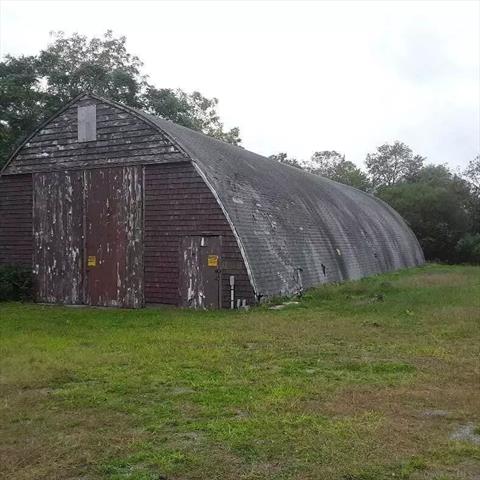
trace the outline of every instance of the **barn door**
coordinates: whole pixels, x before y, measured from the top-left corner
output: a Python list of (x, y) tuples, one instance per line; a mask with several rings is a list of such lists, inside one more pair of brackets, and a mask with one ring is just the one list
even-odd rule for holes
[(105, 168), (85, 171), (85, 221), (86, 239), (85, 264), (86, 272), (85, 303), (90, 305), (136, 307), (143, 305), (143, 285), (142, 234), (142, 190), (141, 171), (136, 167), (125, 167), (121, 168)]
[(197, 308), (221, 308), (221, 267), (220, 263), (221, 255), (221, 236), (182, 236), (180, 256), (180, 277), (179, 292), (182, 306)]
[(33, 175), (34, 194), (33, 199), (33, 226), (34, 244), (33, 255), (35, 294), (37, 301), (49, 303), (83, 304), (83, 203), (83, 179), (82, 172), (59, 172), (37, 173)]

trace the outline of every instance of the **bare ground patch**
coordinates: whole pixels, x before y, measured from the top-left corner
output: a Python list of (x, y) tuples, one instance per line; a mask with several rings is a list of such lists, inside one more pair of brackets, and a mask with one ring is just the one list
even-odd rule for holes
[(398, 286), (415, 287), (430, 287), (447, 286), (458, 287), (469, 283), (469, 278), (460, 273), (452, 272), (434, 272), (424, 272), (417, 275), (402, 278), (398, 280)]

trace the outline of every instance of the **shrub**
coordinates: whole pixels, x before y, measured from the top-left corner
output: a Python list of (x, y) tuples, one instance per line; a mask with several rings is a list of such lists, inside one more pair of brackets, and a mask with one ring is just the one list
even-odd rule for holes
[(30, 269), (13, 265), (9, 265), (5, 266), (0, 266), (0, 301), (17, 301), (19, 300), (24, 301), (32, 298), (32, 273)]
[(455, 251), (459, 262), (463, 263), (467, 263), (480, 264), (480, 234), (467, 234), (459, 240), (455, 248)]

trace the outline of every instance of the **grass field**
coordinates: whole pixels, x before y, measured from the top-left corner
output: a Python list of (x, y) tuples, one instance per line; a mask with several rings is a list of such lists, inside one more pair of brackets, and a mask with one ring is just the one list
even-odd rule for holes
[(14, 304), (0, 304), (0, 477), (11, 479), (141, 480), (166, 479), (331, 479), (354, 480), (401, 479), (480, 479), (480, 268), (429, 266), (311, 291), (297, 304), (275, 311), (263, 306), (246, 312), (197, 312), (174, 309), (147, 309), (139, 311), (54, 307)]

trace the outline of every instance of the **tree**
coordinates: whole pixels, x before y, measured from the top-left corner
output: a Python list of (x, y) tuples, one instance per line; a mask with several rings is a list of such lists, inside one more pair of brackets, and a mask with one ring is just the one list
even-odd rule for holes
[(469, 231), (471, 224), (471, 215), (467, 207), (470, 194), (466, 182), (450, 172), (446, 166), (441, 166), (428, 165), (419, 171), (415, 182), (400, 182), (390, 186), (384, 186), (377, 191), (378, 196), (388, 203), (404, 217), (416, 235), (424, 251), (426, 258), (430, 260), (455, 261), (455, 248), (460, 239)]
[(144, 98), (144, 110), (155, 115), (159, 115), (174, 122), (192, 129), (200, 131), (208, 135), (213, 137), (235, 145), (239, 145), (241, 141), (239, 134), (239, 128), (235, 127), (228, 131), (224, 131), (224, 126), (219, 117), (216, 110), (218, 103), (218, 98), (208, 99), (195, 90), (191, 95), (186, 93), (180, 89), (158, 89), (148, 85)]
[(71, 37), (65, 37), (63, 32), (53, 33), (54, 42), (48, 46), (46, 50), (42, 50), (37, 58), (37, 74), (39, 78), (45, 85), (45, 91), (55, 104), (53, 108), (57, 109), (72, 98), (85, 91), (92, 92), (127, 105), (138, 108), (143, 106), (143, 93), (147, 85), (147, 77), (141, 74), (142, 62), (138, 57), (128, 53), (126, 46), (126, 36), (115, 38), (110, 30), (105, 33), (103, 38), (94, 38), (90, 39), (75, 32)]
[(474, 159), (470, 161), (467, 167), (463, 173), (464, 175), (478, 194), (480, 195), (480, 155), (477, 155)]
[(310, 161), (309, 172), (320, 175), (343, 184), (349, 185), (367, 192), (370, 188), (370, 183), (366, 174), (352, 162), (345, 159), (345, 155), (340, 154), (336, 151), (320, 151), (313, 154)]
[(446, 164), (438, 165), (428, 164), (421, 169), (416, 176), (413, 183), (426, 183), (445, 187), (449, 185), (454, 177), (452, 173)]
[(349, 161), (345, 160), (345, 156), (335, 151), (321, 151), (313, 154), (309, 162), (301, 161), (294, 158), (289, 158), (286, 153), (279, 153), (268, 157), (271, 159), (290, 166), (304, 170), (310, 173), (325, 177), (333, 180), (365, 191), (369, 191), (370, 185), (367, 175), (359, 169), (356, 165)]
[(480, 264), (480, 233), (474, 234), (467, 233), (462, 239), (460, 239), (455, 248), (455, 252), (457, 256), (457, 261), (461, 263), (469, 263)]
[(88, 38), (77, 33), (67, 38), (62, 32), (53, 33), (53, 42), (36, 56), (7, 56), (0, 63), (0, 166), (5, 160), (15, 144), (68, 101), (84, 91), (88, 91), (135, 108), (142, 109), (233, 144), (240, 144), (239, 129), (225, 130), (216, 110), (218, 103), (216, 98), (209, 99), (196, 92), (189, 94), (179, 89), (158, 88), (148, 83), (148, 77), (143, 74), (141, 60), (127, 51), (125, 36), (115, 37), (111, 31), (107, 31), (102, 38)]
[(405, 144), (396, 140), (392, 145), (387, 143), (377, 148), (377, 152), (372, 154), (367, 154), (366, 161), (366, 166), (374, 188), (376, 189), (383, 186), (391, 186), (403, 180), (408, 181), (413, 181), (423, 166), (425, 158), (418, 155), (414, 155), (411, 149)]
[(468, 208), (471, 213), (471, 232), (480, 234), (480, 155), (477, 155), (474, 159), (470, 161), (463, 174), (467, 181), (470, 188), (471, 196), (468, 204)]
[(287, 154), (288, 153), (281, 152), (283, 153), (274, 154), (269, 156), (268, 158), (275, 161), (303, 170), (305, 169), (303, 163), (294, 158), (289, 158)]
[(36, 59), (32, 57), (21, 57), (17, 58), (7, 57), (6, 62), (0, 62), (0, 167), (10, 152), (17, 139), (33, 129), (43, 116), (42, 108), (45, 102), (45, 96), (40, 89), (40, 84), (36, 70)]
[(331, 176), (335, 175), (336, 170), (338, 165), (345, 161), (345, 155), (342, 154), (334, 150), (330, 151), (326, 150), (324, 151), (318, 151), (313, 154), (310, 160), (310, 165), (309, 170), (313, 173), (330, 178)]

